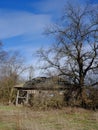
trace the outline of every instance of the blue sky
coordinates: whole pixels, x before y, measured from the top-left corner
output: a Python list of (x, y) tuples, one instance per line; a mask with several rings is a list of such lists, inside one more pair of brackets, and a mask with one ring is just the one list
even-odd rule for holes
[[(0, 1), (0, 39), (3, 43), (4, 44), (4, 48), (8, 50), (18, 50), (22, 52), (27, 58), (27, 56), (31, 57), (33, 52), (37, 50), (39, 48), (43, 46), (48, 46), (50, 42), (48, 38), (42, 34), (44, 32), (44, 28), (55, 21), (56, 17), (62, 9), (65, 0), (4, 0)], [(28, 61), (29, 63), (29, 58)]]
[[(36, 61), (32, 55), (38, 48), (43, 47), (48, 47), (52, 42), (53, 41), (42, 34), (44, 32), (44, 28), (49, 25), (54, 23), (61, 15), (65, 4), (67, 0), (1, 0), (0, 3), (0, 41), (4, 44), (4, 48), (9, 51), (21, 51), (25, 58), (26, 56), (26, 61), (28, 64), (32, 64)], [(91, 2), (96, 3), (98, 3), (98, 0), (91, 0)], [(80, 2), (86, 1), (84, 0), (80, 0)]]

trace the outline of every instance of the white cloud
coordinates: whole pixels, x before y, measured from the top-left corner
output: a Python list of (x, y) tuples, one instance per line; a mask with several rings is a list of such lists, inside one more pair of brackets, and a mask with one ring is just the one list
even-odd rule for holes
[(23, 12), (15, 11), (13, 12), (12, 10), (8, 11), (10, 10), (0, 10), (0, 39), (10, 38), (11, 37), (25, 34), (30, 33), (34, 33), (41, 32), (43, 30), (44, 26), (50, 23), (51, 23), (51, 17), (50, 15), (38, 14), (40, 15), (27, 12)]
[[(62, 7), (63, 7), (66, 0), (44, 0), (40, 2), (36, 2), (32, 4), (31, 3), (32, 9), (32, 11), (34, 6), (34, 10), (38, 9), (38, 14), (30, 13), (32, 12), (20, 11), (10, 10), (4, 9), (0, 9), (0, 40), (13, 37), (16, 36), (23, 35), (28, 33), (30, 34), (35, 33), (33, 34), (38, 34), (38, 32), (42, 32), (44, 27), (47, 25), (51, 24), (52, 20), (53, 20), (52, 17), (55, 17), (54, 13), (58, 13)], [(49, 12), (48, 13), (48, 14), (45, 13)]]

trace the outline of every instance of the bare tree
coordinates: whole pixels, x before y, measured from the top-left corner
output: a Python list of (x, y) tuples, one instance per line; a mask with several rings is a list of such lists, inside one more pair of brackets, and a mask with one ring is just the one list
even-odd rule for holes
[(91, 85), (93, 84), (97, 84), (97, 82), (95, 83), (93, 82), (94, 76), (95, 78), (98, 74), (98, 6), (96, 5), (92, 5), (78, 6), (77, 7), (71, 4), (66, 4), (65, 9), (63, 17), (61, 20), (60, 24), (56, 24), (51, 26), (47, 29), (45, 33), (48, 35), (52, 35), (56, 39), (56, 43), (49, 49), (48, 50), (40, 49), (37, 53), (40, 58), (43, 62), (44, 61), (43, 65), (44, 65), (43, 69), (47, 69), (51, 70), (51, 69), (55, 68), (59, 75), (65, 76), (67, 80), (69, 80), (71, 84), (74, 84), (74, 87), (70, 87), (69, 91), (70, 95), (71, 95), (73, 91), (77, 91), (76, 98), (83, 98), (83, 94), (84, 86), (87, 85), (87, 76), (89, 75), (93, 75), (89, 78), (92, 78), (92, 82)]
[(3, 93), (4, 100), (5, 98), (8, 102), (9, 99), (9, 103), (11, 102), (13, 98), (13, 94), (14, 90), (13, 87), (19, 80), (21, 74), (26, 68), (24, 63), (24, 59), (23, 56), (21, 56), (19, 52), (7, 52), (5, 60), (3, 61), (1, 66), (0, 67), (0, 88), (2, 93), (1, 96)]

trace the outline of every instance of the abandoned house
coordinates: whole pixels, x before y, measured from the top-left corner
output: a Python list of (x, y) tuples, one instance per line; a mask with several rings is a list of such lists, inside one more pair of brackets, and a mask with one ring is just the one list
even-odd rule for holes
[(30, 98), (32, 95), (35, 96), (40, 96), (38, 95), (51, 97), (55, 96), (55, 92), (60, 93), (58, 94), (63, 95), (65, 88), (66, 84), (67, 86), (69, 85), (68, 82), (66, 82), (61, 78), (57, 76), (54, 77), (41, 77), (33, 78), (33, 79), (28, 81), (23, 84), (19, 85), (16, 85), (14, 86), (17, 90), (16, 105), (23, 103), (29, 104), (28, 103), (28, 102)]

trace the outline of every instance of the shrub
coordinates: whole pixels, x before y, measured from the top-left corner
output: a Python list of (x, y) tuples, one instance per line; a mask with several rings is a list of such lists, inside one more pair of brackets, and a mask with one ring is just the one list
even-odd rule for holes
[(57, 93), (56, 92), (53, 96), (49, 95), (51, 96), (47, 95), (41, 96), (40, 95), (33, 97), (35, 96), (29, 96), (31, 97), (29, 101), (29, 103), (31, 107), (31, 108), (36, 109), (45, 109), (43, 110), (52, 109), (61, 109), (64, 105), (64, 100), (62, 99), (64, 99), (62, 95), (60, 95)]

